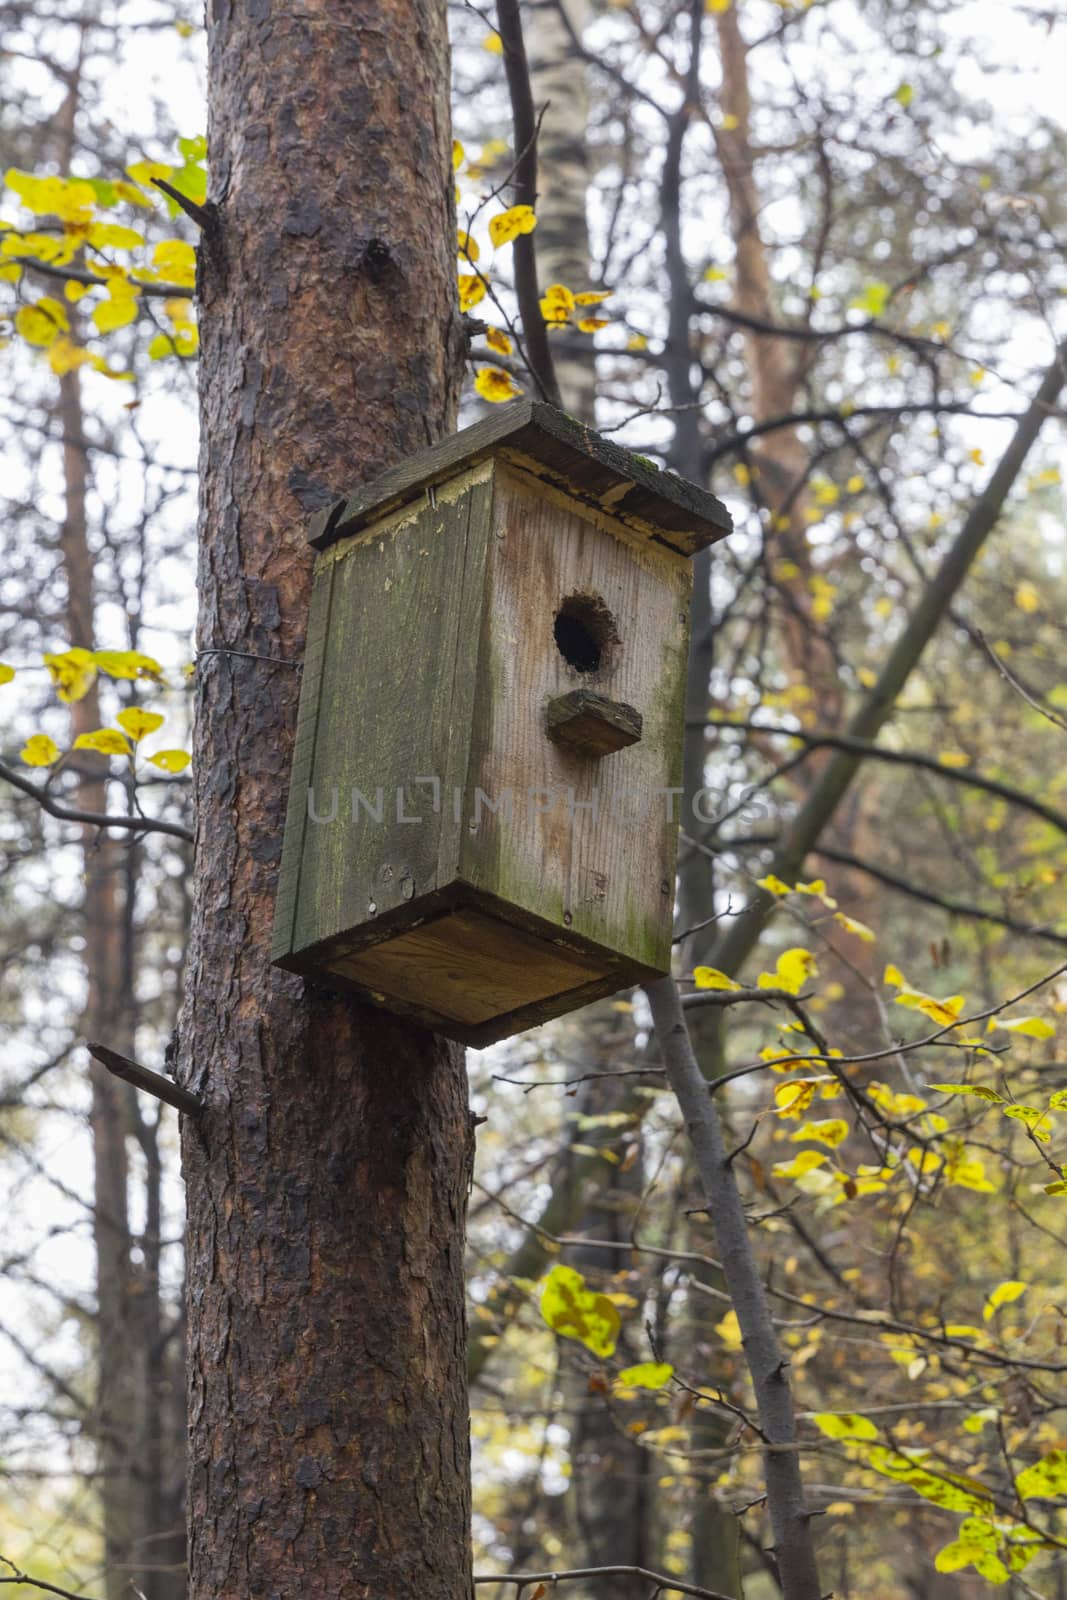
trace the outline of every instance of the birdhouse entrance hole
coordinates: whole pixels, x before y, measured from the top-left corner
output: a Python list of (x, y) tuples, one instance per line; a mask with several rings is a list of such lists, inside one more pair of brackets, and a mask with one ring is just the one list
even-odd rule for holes
[(609, 664), (613, 648), (619, 641), (614, 619), (604, 602), (598, 596), (576, 594), (565, 599), (556, 615), (553, 632), (556, 644), (567, 665), (579, 673), (592, 674)]

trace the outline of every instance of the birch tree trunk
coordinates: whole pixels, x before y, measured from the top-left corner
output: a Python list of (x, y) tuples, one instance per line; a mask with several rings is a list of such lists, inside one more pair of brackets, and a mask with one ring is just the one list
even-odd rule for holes
[[(538, 193), (535, 243), (541, 288), (558, 281), (578, 293), (589, 287), (590, 257), (587, 211), (590, 164), (587, 132), (590, 106), (587, 67), (574, 48), (574, 36), (580, 38), (593, 10), (589, 0), (537, 0), (524, 9), (524, 31), (535, 107), (542, 115), (538, 140)], [(564, 406), (572, 414), (591, 424), (595, 419), (596, 375), (592, 341), (588, 336), (568, 334), (553, 344), (554, 364)]]

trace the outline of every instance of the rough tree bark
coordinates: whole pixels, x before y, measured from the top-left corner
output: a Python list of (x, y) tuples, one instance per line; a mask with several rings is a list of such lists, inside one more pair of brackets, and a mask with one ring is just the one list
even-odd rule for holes
[[(194, 1600), (223, 1595), (460, 1600), (472, 1594), (462, 1241), (472, 1145), (462, 1053), (422, 1030), (313, 988), (269, 966), (269, 946), (299, 679), (292, 668), (220, 652), (201, 666), (195, 751), (198, 830), (189, 986), (180, 1031), (179, 1076), (205, 1098), (206, 1112), (182, 1139), (188, 1203), (191, 1587)], [(296, 10), (275, 0), (244, 7), (214, 0), (207, 15), (213, 216), (202, 241), (200, 646), (300, 661), (311, 573), (304, 528), (310, 511), (440, 436), (452, 425), (459, 370), (444, 0), (317, 0)]]

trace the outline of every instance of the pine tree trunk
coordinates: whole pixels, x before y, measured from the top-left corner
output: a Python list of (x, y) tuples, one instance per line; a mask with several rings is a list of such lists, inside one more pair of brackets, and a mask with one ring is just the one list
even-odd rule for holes
[[(300, 676), (290, 667), (219, 652), (201, 657), (195, 750), (198, 832), (189, 984), (180, 1032), (179, 1075), (206, 1100), (206, 1112), (182, 1137), (188, 1208), (191, 1595), (467, 1600), (471, 1596), (463, 1236), (472, 1142), (462, 1053), (423, 1030), (313, 988), (269, 965), (269, 946)], [(209, 7), (209, 140), (218, 224), (202, 241), (200, 648), (301, 660), (311, 566), (304, 530), (311, 511), (437, 438), (452, 425), (459, 366), (444, 0), (355, 0), (294, 8), (272, 0), (245, 7), (218, 0)]]

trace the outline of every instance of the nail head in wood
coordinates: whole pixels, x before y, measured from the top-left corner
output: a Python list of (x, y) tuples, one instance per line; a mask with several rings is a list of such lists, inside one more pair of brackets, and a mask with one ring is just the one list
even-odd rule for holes
[(597, 759), (637, 743), (642, 734), (642, 716), (631, 706), (589, 690), (579, 689), (550, 700), (546, 710), (546, 732), (553, 741)]

